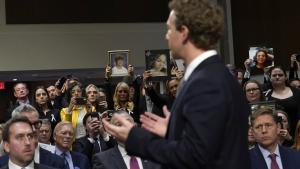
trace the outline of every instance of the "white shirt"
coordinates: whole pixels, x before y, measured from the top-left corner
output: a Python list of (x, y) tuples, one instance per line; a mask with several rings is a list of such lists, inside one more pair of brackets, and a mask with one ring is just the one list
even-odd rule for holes
[(32, 161), (29, 165), (25, 167), (21, 167), (15, 164), (9, 159), (8, 166), (9, 169), (34, 169), (34, 162)]
[(202, 54), (198, 56), (188, 65), (187, 66), (185, 73), (183, 79), (184, 77), (184, 81), (187, 81), (190, 76), (196, 67), (200, 64), (206, 59), (217, 54), (217, 51), (215, 50), (209, 50), (202, 53)]
[[(131, 157), (129, 155), (128, 156), (126, 151), (122, 146), (118, 145), (118, 148), (121, 154), (121, 156), (122, 156), (127, 168), (128, 169), (130, 169), (130, 159)], [(136, 157), (136, 158), (138, 162), (139, 168), (142, 169), (143, 169), (143, 167), (142, 162), (140, 157)]]
[(39, 148), (40, 148), (39, 144), (38, 144), (35, 150), (34, 158), (34, 162), (39, 164), (40, 163), (40, 159)]
[(38, 144), (40, 147), (53, 153), (54, 151), (55, 153), (55, 146), (50, 144), (41, 143), (39, 142)]
[[(271, 153), (266, 149), (265, 149), (259, 145), (258, 146), (259, 148), (262, 153), (263, 156), (266, 163), (268, 167), (268, 169), (271, 169), (271, 158), (269, 156)], [(281, 158), (279, 151), (279, 147), (277, 143), (274, 153), (275, 155), (276, 153), (276, 161), (280, 169), (283, 169)]]
[(79, 113), (78, 114), (78, 118), (76, 128), (75, 137), (76, 139), (86, 136), (86, 132), (85, 128), (83, 124), (83, 119), (86, 113), (84, 109), (82, 108), (84, 107), (79, 107), (78, 109)]

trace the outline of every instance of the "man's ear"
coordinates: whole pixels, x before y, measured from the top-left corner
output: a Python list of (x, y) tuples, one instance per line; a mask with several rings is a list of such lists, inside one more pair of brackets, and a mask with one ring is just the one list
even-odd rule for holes
[(10, 152), (9, 143), (5, 141), (1, 144), (3, 144), (4, 151), (7, 153), (9, 153)]
[(189, 29), (184, 25), (182, 25), (179, 31), (181, 33), (183, 41), (183, 43), (187, 43), (187, 42), (189, 38)]
[(17, 95), (16, 92), (14, 92), (14, 95), (17, 99)]

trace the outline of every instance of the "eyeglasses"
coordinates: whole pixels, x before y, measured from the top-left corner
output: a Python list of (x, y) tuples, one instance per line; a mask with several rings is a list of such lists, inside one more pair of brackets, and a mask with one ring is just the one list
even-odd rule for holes
[(263, 128), (266, 130), (267, 129), (273, 128), (272, 127), (275, 125), (271, 123), (267, 123), (263, 124), (260, 124), (256, 126), (255, 125), (253, 129), (256, 131), (260, 132), (264, 129)]
[(248, 93), (253, 92), (259, 90), (259, 88), (249, 88), (251, 89), (246, 89), (247, 94)]
[(37, 120), (39, 121), (31, 122), (31, 124), (35, 129), (39, 129), (41, 127), (42, 123), (42, 121), (41, 120)]

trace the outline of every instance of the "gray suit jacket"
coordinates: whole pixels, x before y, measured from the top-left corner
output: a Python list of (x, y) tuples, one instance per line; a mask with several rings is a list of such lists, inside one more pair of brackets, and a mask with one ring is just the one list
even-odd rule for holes
[[(34, 169), (58, 169), (56, 168), (51, 167), (41, 164), (34, 163)], [(1, 167), (0, 169), (9, 169), (8, 165)]]
[[(127, 169), (126, 165), (120, 152), (117, 146), (115, 146), (115, 147), (103, 152), (98, 153), (94, 155), (92, 159), (93, 169)], [(157, 164), (146, 160), (142, 160), (143, 168), (146, 169), (160, 169), (160, 165)]]

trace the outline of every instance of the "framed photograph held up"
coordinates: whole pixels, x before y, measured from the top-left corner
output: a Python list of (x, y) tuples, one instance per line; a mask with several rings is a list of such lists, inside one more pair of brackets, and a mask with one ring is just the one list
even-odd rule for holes
[(111, 76), (126, 76), (128, 75), (128, 71), (127, 69), (129, 64), (130, 54), (130, 50), (112, 50), (107, 52), (108, 53), (108, 57), (109, 63), (110, 64), (112, 68), (112, 72)]
[(170, 53), (168, 49), (163, 49), (165, 50), (146, 50), (145, 52), (146, 70), (151, 72), (152, 74), (152, 79), (160, 80), (162, 79), (166, 79), (170, 77)]

